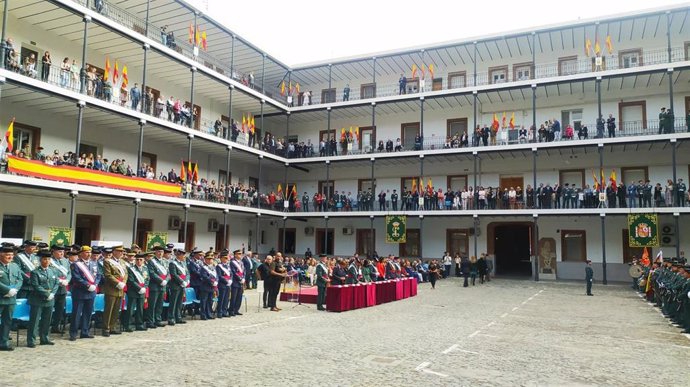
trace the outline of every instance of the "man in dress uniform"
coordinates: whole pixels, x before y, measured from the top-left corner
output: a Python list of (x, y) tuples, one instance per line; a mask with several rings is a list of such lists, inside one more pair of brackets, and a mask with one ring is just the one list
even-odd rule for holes
[(9, 334), (12, 322), (12, 317), (14, 309), (16, 305), (16, 297), (22, 285), (24, 276), (19, 266), (13, 262), (15, 248), (13, 244), (4, 242), (0, 248), (0, 351), (11, 351), (15, 349), (9, 345)]
[(185, 251), (181, 250), (174, 250), (175, 260), (171, 261), (169, 265), (169, 269), (171, 280), (169, 287), (170, 293), (168, 315), (168, 325), (180, 324), (184, 324), (187, 322), (182, 319), (182, 311), (183, 305), (182, 303), (186, 288), (189, 284), (189, 279), (187, 265), (185, 261)]
[(356, 264), (356, 258), (355, 260), (354, 258), (350, 260), (350, 263), (347, 270), (347, 275), (346, 284), (355, 284), (359, 283), (359, 279), (360, 275), (359, 270)]
[(52, 333), (62, 333), (60, 330), (60, 323), (62, 325), (65, 313), (67, 289), (66, 288), (71, 278), (70, 264), (68, 259), (64, 257), (65, 253), (65, 247), (58, 245), (53, 245), (51, 248), (52, 255), (50, 264), (53, 269), (58, 273), (59, 287), (54, 298), (54, 311), (51, 322), (52, 324)]
[(233, 259), (230, 263), (231, 273), (232, 273), (231, 294), (229, 308), (229, 312), (230, 316), (241, 316), (240, 309), (242, 301), (243, 289), (243, 285), (245, 280), (244, 273), (244, 267), (241, 260), (242, 254), (240, 249), (233, 251)]
[(342, 259), (338, 259), (333, 269), (332, 274), (332, 283), (335, 285), (345, 285), (347, 278), (347, 270), (346, 272), (347, 261)]
[(650, 180), (646, 180), (642, 190), (643, 194), (643, 206), (646, 207), (652, 207), (652, 190), (653, 188), (649, 181)]
[(252, 276), (252, 267), (253, 265), (252, 260), (252, 256), (253, 254), (251, 250), (248, 250), (246, 254), (242, 258), (242, 263), (244, 268), (244, 272), (246, 289), (251, 289), (251, 284), (252, 284), (251, 280)]
[(31, 272), (38, 266), (38, 257), (35, 253), (37, 250), (37, 242), (29, 240), (31, 241), (25, 241), (22, 251), (14, 255), (14, 261), (20, 268), (23, 274), (23, 284), (17, 295), (17, 298), (27, 298), (31, 290), (30, 280), (29, 282)]
[(124, 289), (127, 284), (127, 265), (124, 259), (124, 255), (125, 251), (123, 246), (117, 246), (112, 249), (112, 255), (106, 251), (107, 257), (104, 261), (103, 266), (104, 279), (103, 288), (103, 292), (105, 296), (105, 308), (103, 314), (103, 336), (107, 337), (111, 334), (122, 334), (115, 329), (120, 314), (122, 302), (124, 295)]
[(137, 331), (143, 331), (147, 330), (144, 318), (144, 306), (146, 298), (146, 292), (150, 278), (148, 269), (145, 263), (146, 254), (139, 253), (134, 256), (135, 262), (133, 265), (129, 265), (127, 269), (127, 309), (122, 317), (122, 329), (127, 332), (131, 332), (134, 330), (131, 327), (132, 316), (134, 316), (135, 327)]
[(617, 190), (618, 206), (620, 208), (626, 208), (626, 199), (625, 201), (627, 189), (624, 183), (624, 182), (621, 181), (617, 186)]
[(27, 347), (32, 348), (36, 346), (35, 341), (36, 333), (37, 329), (41, 345), (55, 345), (49, 338), (50, 323), (53, 309), (55, 296), (60, 286), (58, 272), (50, 267), (51, 257), (51, 252), (47, 249), (37, 252), (40, 259), (40, 264), (35, 270), (31, 272), (30, 282), (32, 290), (29, 295), (28, 302), (30, 306), (30, 319), (27, 334)]
[(396, 189), (394, 189), (392, 193), (390, 199), (391, 197), (392, 210), (394, 211), (398, 211), (398, 195), (396, 191)]
[(686, 186), (682, 179), (678, 179), (678, 183), (676, 185), (676, 200), (677, 206), (681, 207), (685, 207), (686, 197), (687, 188)]
[[(190, 286), (194, 289), (198, 299), (200, 292), (200, 279), (199, 274), (202, 263), (203, 251), (202, 251), (195, 247), (191, 253), (191, 258), (187, 260), (187, 267), (189, 275), (189, 282)], [(193, 314), (200, 315), (200, 303), (193, 303)]]
[(164, 298), (166, 292), (168, 280), (168, 268), (164, 266), (161, 261), (165, 249), (161, 246), (153, 247), (154, 256), (147, 263), (150, 276), (149, 283), (149, 289), (148, 308), (146, 311), (146, 321), (147, 327), (153, 329), (166, 326), (162, 322), (162, 313)]
[(208, 252), (204, 257), (204, 262), (200, 267), (199, 274), (200, 280), (198, 297), (201, 305), (201, 320), (213, 319), (212, 312), (213, 297), (214, 291), (218, 285), (218, 280), (215, 268), (213, 264), (213, 252)]
[(323, 305), (326, 301), (326, 289), (329, 283), (330, 283), (329, 272), (327, 265), (328, 258), (326, 254), (320, 254), (319, 256), (320, 262), (317, 264), (315, 272), (316, 278), (316, 283), (318, 292), (317, 301), (317, 310), (324, 311), (327, 309)]
[(220, 254), (220, 263), (216, 266), (216, 270), (218, 281), (218, 299), (216, 309), (216, 318), (230, 317), (228, 310), (230, 287), (232, 283), (232, 273), (228, 262), (229, 260), (229, 250), (223, 250)]
[(592, 292), (591, 291), (593, 282), (593, 278), (594, 274), (591, 263), (591, 260), (587, 259), (586, 262), (585, 274), (586, 276), (586, 294), (589, 296), (593, 296)]
[(309, 212), (309, 196), (306, 191), (302, 197), (302, 211), (305, 212)]
[(70, 286), (73, 302), (73, 309), (70, 324), (70, 341), (76, 341), (78, 330), (81, 330), (80, 338), (94, 338), (89, 332), (91, 318), (93, 311), (97, 286), (101, 279), (97, 262), (91, 260), (91, 248), (88, 246), (82, 246), (79, 250), (77, 260), (71, 264), (71, 272), (72, 276)]

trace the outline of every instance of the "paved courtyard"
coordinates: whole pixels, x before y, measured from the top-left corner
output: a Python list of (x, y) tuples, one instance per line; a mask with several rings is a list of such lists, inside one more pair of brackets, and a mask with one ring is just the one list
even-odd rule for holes
[(202, 322), (197, 320), (185, 325), (116, 336), (71, 342), (58, 336), (54, 347), (20, 348), (0, 356), (0, 386), (112, 386), (241, 385), (273, 386), (302, 385), (308, 386), (467, 385), (526, 385), (687, 386), (690, 361), (690, 340), (625, 285), (594, 286), (595, 297), (584, 296), (584, 285), (496, 279), (484, 285), (464, 289), (456, 279), (440, 281), (435, 291), (423, 283), (417, 297), (375, 307), (338, 314), (317, 312), (315, 308), (281, 303), (282, 312), (257, 311), (258, 298), (253, 291), (248, 292), (250, 309), (243, 317)]

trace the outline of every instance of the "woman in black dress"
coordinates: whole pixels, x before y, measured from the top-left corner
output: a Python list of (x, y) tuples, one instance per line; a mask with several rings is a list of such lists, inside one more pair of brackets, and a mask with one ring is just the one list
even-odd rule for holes
[(438, 278), (440, 271), (440, 267), (435, 260), (432, 260), (429, 266), (429, 279), (431, 283), (432, 287), (432, 289), (435, 289), (435, 284)]

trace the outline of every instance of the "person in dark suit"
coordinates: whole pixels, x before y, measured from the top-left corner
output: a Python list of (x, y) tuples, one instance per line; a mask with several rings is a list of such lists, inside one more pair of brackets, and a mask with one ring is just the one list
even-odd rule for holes
[(228, 310), (230, 289), (232, 282), (232, 273), (228, 263), (229, 259), (229, 253), (226, 249), (220, 252), (220, 263), (216, 266), (216, 270), (218, 281), (218, 299), (216, 309), (216, 318), (230, 317)]
[(38, 252), (40, 259), (40, 263), (38, 267), (30, 273), (30, 282), (32, 289), (29, 295), (28, 302), (30, 306), (30, 319), (27, 334), (27, 347), (34, 348), (37, 329), (41, 345), (55, 345), (48, 337), (49, 333), (52, 313), (55, 301), (55, 297), (60, 285), (58, 274), (54, 269), (50, 267), (51, 255), (50, 250), (46, 249)]
[(280, 291), (280, 287), (284, 280), (287, 275), (286, 273), (287, 271), (283, 263), (283, 258), (281, 253), (277, 253), (273, 261), (270, 266), (269, 274), (271, 278), (271, 287), (269, 290), (268, 300), (271, 311), (280, 311), (281, 309), (277, 307), (277, 301), (278, 295)]
[(346, 281), (347, 277), (347, 273), (345, 268), (347, 265), (347, 261), (340, 259), (342, 260), (338, 260), (338, 261), (333, 269), (332, 278), (332, 285), (344, 285)]
[(213, 252), (208, 252), (204, 257), (204, 263), (200, 266), (199, 275), (200, 279), (199, 292), (199, 298), (201, 305), (201, 320), (215, 319), (212, 315), (212, 308), (214, 291), (218, 286), (218, 279), (216, 270), (213, 264)]
[(93, 312), (97, 286), (101, 279), (97, 262), (90, 260), (91, 252), (91, 248), (87, 246), (82, 246), (79, 251), (77, 260), (71, 264), (71, 272), (72, 276), (70, 284), (70, 289), (72, 294), (73, 308), (70, 326), (70, 341), (75, 341), (77, 338), (77, 332), (81, 331), (80, 338), (95, 338), (89, 333), (91, 317)]
[[(192, 254), (191, 258), (187, 260), (187, 265), (189, 276), (189, 284), (195, 291), (198, 299), (200, 290), (200, 276), (199, 278), (200, 267), (202, 263), (201, 258), (204, 252), (195, 247), (190, 254)], [(193, 314), (200, 315), (200, 303), (193, 303)]]
[(258, 267), (257, 272), (263, 281), (263, 285), (262, 304), (264, 309), (269, 308), (269, 300), (268, 302), (269, 290), (272, 285), (272, 279), (270, 275), (270, 266), (272, 262), (273, 258), (271, 255), (267, 255), (263, 263)]
[(326, 254), (319, 254), (320, 262), (316, 267), (316, 282), (318, 290), (317, 301), (317, 310), (324, 311), (327, 309), (322, 305), (326, 303), (326, 296), (327, 286), (330, 281), (329, 272), (327, 264), (328, 259)]
[(586, 294), (589, 296), (593, 296), (592, 292), (591, 292), (593, 281), (593, 276), (594, 274), (591, 263), (591, 260), (587, 259), (586, 262), (585, 272), (586, 288)]
[(230, 316), (239, 316), (243, 315), (239, 311), (242, 303), (243, 287), (245, 281), (244, 272), (244, 266), (241, 260), (242, 256), (242, 252), (240, 249), (233, 251), (233, 259), (230, 263), (230, 266), (232, 274), (231, 295), (230, 299), (229, 312)]
[[(242, 258), (242, 262), (244, 269), (245, 281), (246, 289), (251, 289), (252, 270), (252, 253), (250, 249)], [(282, 202), (281, 205), (282, 207)]]

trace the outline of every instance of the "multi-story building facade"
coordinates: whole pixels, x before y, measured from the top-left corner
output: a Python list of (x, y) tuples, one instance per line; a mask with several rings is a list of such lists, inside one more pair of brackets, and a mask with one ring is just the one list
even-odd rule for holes
[[(681, 256), (688, 246), (682, 231), (690, 227), (687, 198), (679, 179), (687, 183), (690, 166), (688, 125), (690, 121), (690, 31), (685, 23), (690, 7), (670, 7), (459, 41), (293, 67), (285, 65), (184, 2), (171, 0), (129, 0), (116, 3), (88, 0), (0, 1), (3, 13), (0, 81), (0, 125), (5, 129), (14, 121), (9, 173), (0, 174), (2, 238), (47, 239), (50, 227), (69, 227), (77, 244), (99, 240), (145, 244), (147, 232), (158, 232), (189, 247), (252, 248), (262, 254), (274, 249), (300, 255), (306, 250), (342, 255), (379, 253), (426, 259), (441, 257), (445, 251), (471, 256), (486, 253), (494, 259), (496, 273), (548, 278), (581, 278), (581, 262), (588, 257), (598, 265), (597, 276), (627, 281), (627, 263), (642, 251), (628, 247), (626, 214), (657, 213), (663, 233), (661, 250), (665, 256)], [(173, 195), (147, 188), (150, 182), (177, 176), (184, 161), (197, 164), (197, 184), (163, 184)], [(383, 218), (390, 214), (407, 215), (407, 243), (386, 244)], [(129, 167), (139, 178), (108, 172), (79, 178), (100, 157)], [(591, 190), (596, 180), (611, 188), (612, 173), (624, 193), (612, 203)], [(54, 154), (60, 159), (71, 150), (75, 155), (75, 167), (45, 165)], [(406, 191), (419, 191), (420, 183), (437, 194), (424, 200), (408, 197)], [(295, 195), (286, 207), (272, 196), (279, 191)], [(315, 209), (314, 194), (326, 194), (326, 208)], [(37, 158), (20, 172), (12, 165), (23, 158)], [(638, 198), (639, 180), (653, 185)], [(606, 121), (610, 114), (617, 121), (611, 137)], [(308, 195), (309, 208), (295, 204)], [(47, 177), (43, 167), (64, 178)], [(674, 113), (658, 115), (662, 106)]]

